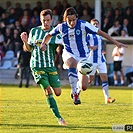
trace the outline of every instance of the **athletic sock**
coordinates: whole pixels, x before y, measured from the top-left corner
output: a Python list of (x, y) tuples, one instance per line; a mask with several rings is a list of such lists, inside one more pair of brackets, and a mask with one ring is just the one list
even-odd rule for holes
[(81, 90), (80, 86), (79, 85), (79, 80), (77, 83), (77, 94), (79, 94)]
[(118, 83), (118, 81), (116, 80), (114, 80), (114, 85), (117, 85)]
[(78, 76), (76, 70), (76, 68), (69, 68), (68, 71), (68, 76), (70, 84), (72, 91), (72, 93), (77, 93), (77, 88), (76, 90), (77, 86)]
[(46, 101), (51, 110), (57, 119), (60, 118), (61, 118), (61, 116), (58, 109), (56, 102), (52, 94), (50, 94), (46, 96)]
[(108, 99), (109, 98), (108, 87), (108, 83), (109, 82), (105, 81), (103, 82), (102, 83), (102, 87), (105, 99)]

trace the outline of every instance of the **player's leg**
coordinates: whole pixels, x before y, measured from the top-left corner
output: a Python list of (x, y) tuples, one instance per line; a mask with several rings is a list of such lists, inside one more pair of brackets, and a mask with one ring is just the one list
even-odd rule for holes
[(108, 86), (109, 88), (108, 82), (107, 69), (106, 64), (104, 63), (100, 63), (98, 67), (98, 72), (100, 73), (100, 77), (102, 81), (102, 88), (105, 100), (105, 103), (111, 103), (115, 101), (115, 99), (111, 98), (109, 95), (108, 88), (109, 90)]
[(38, 69), (40, 68), (36, 69), (34, 68), (33, 70), (32, 68), (32, 73), (34, 77), (36, 83), (40, 85), (46, 96), (46, 101), (49, 107), (55, 116), (58, 120), (62, 120), (62, 118), (59, 112), (57, 104), (53, 96), (52, 90), (48, 80), (48, 75), (45, 71), (44, 73), (44, 69)]
[(105, 104), (109, 103), (113, 103), (115, 100), (115, 99), (110, 97), (109, 94), (108, 89), (109, 91), (108, 78), (107, 73), (100, 73), (100, 77), (102, 81), (102, 88), (105, 100)]
[(24, 74), (24, 70), (23, 67), (20, 67), (20, 81), (19, 86), (21, 89), (22, 85), (24, 75), (23, 77)]
[(78, 76), (76, 66), (77, 68), (77, 61), (72, 57), (71, 57), (65, 61), (65, 65), (68, 66), (68, 76), (70, 85), (72, 90), (72, 95), (74, 96), (72, 96), (74, 104), (76, 105), (81, 103), (80, 99), (79, 98), (79, 94), (77, 92), (77, 88)]
[(122, 68), (122, 61), (120, 61), (119, 63), (120, 69), (121, 78), (120, 76), (121, 84), (122, 85), (124, 85), (124, 74)]
[(78, 73), (79, 85), (82, 91), (85, 91), (87, 89), (88, 85), (88, 76), (83, 75), (80, 73)]
[(114, 85), (117, 86), (118, 84), (118, 74), (119, 66), (118, 61), (114, 61)]

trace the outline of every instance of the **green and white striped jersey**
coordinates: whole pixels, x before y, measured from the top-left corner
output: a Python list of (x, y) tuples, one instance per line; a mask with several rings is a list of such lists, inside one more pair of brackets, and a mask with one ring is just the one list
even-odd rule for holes
[(31, 54), (30, 67), (32, 68), (36, 67), (40, 68), (47, 67), (51, 67), (55, 66), (54, 61), (54, 57), (55, 51), (58, 45), (54, 45), (57, 44), (62, 44), (62, 39), (60, 35), (56, 36), (53, 36), (50, 40), (47, 45), (47, 50), (45, 51), (40, 50), (40, 46), (43, 39), (48, 33), (48, 32), (52, 30), (54, 28), (52, 28), (48, 31), (42, 30), (41, 26), (37, 26), (39, 27), (32, 28), (30, 31), (28, 41), (28, 45), (29, 43), (31, 47), (32, 45), (32, 49), (33, 49)]

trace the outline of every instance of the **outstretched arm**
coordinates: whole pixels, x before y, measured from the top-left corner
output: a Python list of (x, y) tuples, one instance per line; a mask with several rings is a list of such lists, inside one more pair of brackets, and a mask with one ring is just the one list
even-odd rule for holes
[(116, 45), (118, 47), (123, 47), (127, 48), (127, 45), (124, 44), (115, 40), (110, 36), (106, 33), (100, 30), (98, 30), (97, 34), (98, 34), (105, 38)]
[(40, 49), (44, 51), (46, 50), (46, 45), (48, 44), (46, 44), (50, 39), (52, 36), (49, 34), (47, 34), (43, 40), (41, 44)]

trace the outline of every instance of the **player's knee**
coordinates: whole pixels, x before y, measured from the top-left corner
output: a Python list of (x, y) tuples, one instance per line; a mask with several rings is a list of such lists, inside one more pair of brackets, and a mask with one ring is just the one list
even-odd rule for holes
[(82, 91), (85, 91), (87, 89), (87, 85), (82, 85), (81, 87)]
[(54, 89), (54, 92), (56, 96), (60, 96), (61, 94), (61, 90), (59, 89)]
[(59, 92), (55, 93), (56, 96), (60, 96), (61, 94), (61, 92)]

